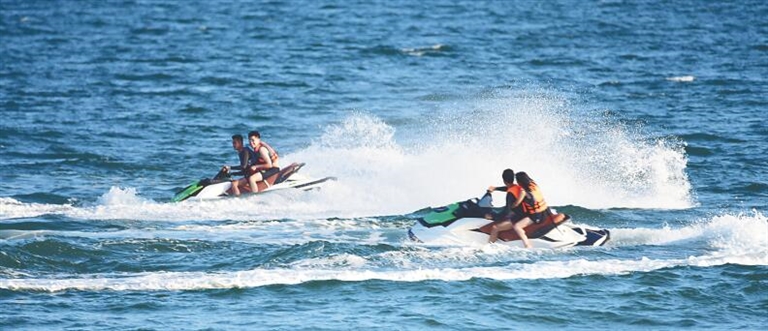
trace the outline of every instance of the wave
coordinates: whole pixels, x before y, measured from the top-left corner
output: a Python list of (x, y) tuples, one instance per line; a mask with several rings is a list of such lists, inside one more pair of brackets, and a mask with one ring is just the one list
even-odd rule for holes
[(258, 269), (243, 271), (210, 273), (206, 272), (150, 272), (135, 274), (97, 274), (81, 278), (0, 279), (0, 288), (15, 291), (37, 291), (54, 292), (71, 290), (92, 291), (172, 291), (247, 288), (276, 285), (295, 285), (309, 282), (330, 281), (358, 282), (372, 280), (399, 282), (444, 281), (448, 282), (463, 281), (479, 278), (499, 280), (565, 278), (590, 275), (620, 275), (639, 272), (651, 272), (660, 269), (678, 267), (710, 267), (728, 264), (751, 265), (768, 265), (768, 257), (763, 253), (753, 253), (737, 256), (705, 256), (680, 259), (653, 259), (645, 258), (630, 260), (623, 259), (551, 261), (544, 261), (533, 263), (514, 263), (504, 266), (453, 268), (411, 268), (403, 270), (383, 270), (365, 269), (366, 259), (352, 255), (336, 257), (327, 263), (344, 267), (324, 268), (306, 267), (298, 265), (291, 268), (269, 269)]
[(230, 220), (241, 221), (282, 219), (289, 217), (294, 220), (313, 219), (327, 217), (338, 217), (344, 213), (328, 208), (312, 197), (322, 194), (318, 192), (286, 191), (241, 198), (206, 200), (191, 200), (179, 203), (158, 202), (139, 195), (136, 188), (128, 187), (113, 187), (91, 204), (87, 205), (24, 203), (12, 198), (0, 198), (0, 220), (9, 219), (30, 218), (49, 215), (56, 215), (85, 220), (131, 220), (154, 221), (223, 221)]
[[(10, 241), (51, 237), (78, 237), (99, 239), (144, 238), (168, 238), (173, 239), (204, 238), (208, 241), (227, 241), (281, 245), (295, 245), (321, 241), (334, 243), (406, 245), (418, 246), (407, 241), (406, 231), (415, 221), (414, 216), (351, 218), (313, 218), (309, 215), (305, 218), (288, 219), (273, 217), (282, 213), (283, 202), (291, 197), (280, 196), (264, 205), (281, 211), (273, 211), (271, 217), (248, 210), (248, 204), (236, 199), (228, 199), (212, 202), (199, 202), (175, 204), (159, 203), (137, 197), (132, 190), (115, 189), (100, 200), (102, 204), (91, 207), (78, 207), (63, 205), (26, 204), (7, 198), (0, 199), (0, 213), (4, 217), (36, 217), (42, 214), (55, 214), (73, 218), (97, 221), (110, 220), (128, 220), (130, 228), (119, 227), (115, 230), (90, 229), (58, 230), (37, 227), (33, 230), (13, 229), (10, 224), (0, 231), (0, 240)], [(613, 237), (606, 247), (619, 249), (626, 247), (645, 245), (677, 245), (692, 242), (704, 243), (704, 248), (733, 251), (768, 251), (768, 220), (757, 210), (751, 215), (746, 213), (736, 214), (725, 214), (702, 220), (695, 220), (689, 225), (674, 228), (668, 225), (658, 228), (609, 228)], [(224, 207), (239, 208), (242, 213), (222, 214), (220, 210)], [(323, 207), (303, 205), (309, 210), (318, 210)], [(154, 221), (143, 225), (134, 220)], [(158, 226), (158, 222), (173, 222)]]
[[(355, 200), (356, 209), (345, 208), (327, 196), (339, 197), (340, 193), (353, 195), (343, 185), (312, 192), (288, 191), (238, 199), (224, 199), (209, 201), (187, 201), (180, 203), (163, 203), (140, 197), (135, 189), (115, 187), (98, 199), (95, 205), (87, 206), (29, 203), (23, 203), (11, 198), (0, 198), (0, 220), (31, 218), (47, 215), (62, 216), (78, 220), (104, 221), (108, 220), (153, 221), (146, 230), (139, 223), (126, 223), (129, 227), (110, 232), (88, 229), (68, 231), (40, 228), (33, 230), (16, 230), (9, 226), (0, 232), (0, 239), (10, 240), (56, 236), (99, 238), (142, 238), (151, 237), (184, 239), (196, 235), (213, 241), (224, 240), (275, 244), (280, 245), (305, 243), (315, 241), (358, 243), (362, 241), (398, 245), (406, 239), (406, 229), (414, 223), (416, 215), (362, 217), (358, 215), (362, 199)], [(721, 238), (733, 238), (734, 245), (745, 242), (743, 238), (752, 234), (748, 248), (765, 247), (765, 238), (768, 231), (766, 218), (758, 210), (752, 214), (726, 214), (705, 220), (694, 220), (692, 224), (679, 228), (673, 228), (667, 225), (662, 228), (609, 228), (613, 236), (608, 247), (620, 247), (640, 245), (664, 245), (689, 240), (705, 240)], [(374, 207), (382, 198), (375, 195), (370, 207)], [(157, 222), (173, 222), (158, 227)]]
[(22, 218), (29, 218), (43, 215), (60, 214), (65, 214), (75, 209), (72, 205), (52, 204), (30, 203), (23, 203), (15, 199), (7, 197), (0, 197), (0, 220)]
[(685, 75), (687, 76), (679, 76), (667, 77), (666, 79), (667, 81), (678, 82), (692, 82), (695, 80), (695, 76), (689, 75)]
[(673, 228), (667, 225), (660, 229), (640, 228), (629, 229), (625, 228), (611, 229), (611, 239), (610, 246), (624, 247), (638, 245), (667, 245), (697, 241), (706, 243), (708, 248), (736, 255), (749, 252), (761, 252), (768, 255), (768, 218), (758, 211), (753, 211), (752, 215), (744, 213), (734, 215), (730, 214), (724, 214), (704, 220), (699, 220), (690, 225), (679, 228)]
[[(351, 281), (383, 280), (396, 282), (441, 281), (466, 281), (478, 277), (498, 280), (563, 278), (594, 275), (618, 275), (682, 267), (709, 267), (731, 264), (747, 266), (768, 266), (768, 218), (756, 211), (751, 214), (719, 215), (678, 228), (665, 227), (658, 229), (611, 229), (614, 238), (607, 246), (599, 248), (575, 248), (563, 250), (534, 249), (528, 250), (497, 245), (486, 245), (474, 247), (428, 247), (405, 241), (405, 229), (409, 222), (395, 222), (391, 225), (373, 219), (316, 221), (312, 222), (272, 221), (212, 225), (198, 224), (182, 224), (169, 229), (140, 231), (135, 229), (101, 233), (91, 233), (75, 231), (26, 231), (44, 236), (79, 235), (109, 238), (114, 243), (125, 241), (140, 245), (134, 238), (182, 237), (199, 239), (205, 237), (207, 241), (227, 240), (244, 241), (265, 245), (278, 244), (285, 246), (294, 258), (286, 259), (283, 254), (276, 253), (280, 258), (262, 267), (242, 271), (109, 273), (82, 275), (63, 274), (47, 278), (36, 278), (30, 274), (2, 272), (7, 278), (0, 278), (0, 288), (16, 291), (62, 291), (73, 290), (96, 291), (167, 291), (257, 287), (273, 285), (290, 285), (321, 281)], [(669, 252), (678, 252), (683, 258), (649, 258), (643, 255), (626, 258), (613, 258), (613, 251), (640, 245), (676, 247)], [(297, 245), (330, 240), (371, 246), (367, 249), (347, 250), (344, 245), (336, 247), (326, 246), (322, 255), (302, 253)], [(22, 239), (21, 230), (2, 230), (0, 236), (7, 240)], [(697, 256), (684, 256), (693, 251), (704, 252)], [(391, 232), (402, 232), (402, 236), (393, 238)], [(315, 243), (305, 247), (314, 251)]]
[(402, 55), (418, 57), (429, 56), (439, 56), (452, 50), (452, 47), (442, 44), (436, 44), (429, 46), (408, 48), (410, 47), (398, 48), (387, 45), (379, 45), (362, 49), (362, 52), (368, 54), (391, 56), (400, 56)]
[(428, 47), (407, 48), (403, 48), (399, 51), (411, 56), (421, 57), (427, 55), (436, 55), (442, 52), (451, 51), (451, 47), (446, 45), (440, 44), (436, 44)]
[(144, 226), (136, 225), (132, 228), (102, 231), (37, 229), (33, 230), (7, 229), (0, 230), (0, 242), (10, 245), (12, 241), (17, 241), (21, 244), (30, 239), (39, 240), (50, 238), (84, 238), (117, 242), (127, 242), (150, 239), (179, 240), (191, 240), (196, 241), (203, 237), (206, 242), (233, 242), (262, 245), (288, 246), (315, 243), (335, 243), (361, 245), (372, 245), (387, 244), (398, 245), (407, 239), (405, 229), (411, 222), (384, 222), (374, 219), (322, 219), (318, 220), (277, 220), (222, 222), (216, 221), (216, 225), (187, 223), (164, 228), (160, 228), (151, 224)]

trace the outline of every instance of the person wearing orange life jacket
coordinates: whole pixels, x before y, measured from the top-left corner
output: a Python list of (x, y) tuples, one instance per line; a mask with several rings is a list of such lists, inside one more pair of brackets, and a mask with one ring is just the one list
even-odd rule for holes
[(514, 223), (520, 219), (523, 215), (522, 208), (522, 203), (527, 194), (522, 187), (514, 183), (515, 179), (515, 172), (511, 169), (505, 169), (502, 174), (504, 185), (499, 187), (490, 186), (487, 191), (489, 193), (496, 191), (507, 191), (505, 208), (498, 214), (487, 214), (485, 219), (494, 220), (489, 239), (489, 243), (494, 243), (498, 238), (499, 232), (507, 231), (513, 228)]
[[(260, 145), (259, 149), (262, 146), (266, 148), (268, 150), (273, 166), (279, 168), (278, 162), (279, 160), (279, 156), (276, 150), (267, 143), (262, 140), (260, 140)], [(254, 132), (259, 132), (257, 131), (251, 131)]]
[(278, 156), (276, 152), (267, 144), (262, 142), (258, 131), (250, 131), (248, 135), (249, 142), (257, 159), (249, 168), (249, 172), (248, 181), (252, 192), (258, 192), (258, 188), (257, 183), (266, 179), (280, 171), (279, 167), (277, 166)]
[(532, 224), (538, 224), (547, 218), (551, 212), (537, 184), (524, 172), (520, 172), (515, 175), (518, 184), (524, 189), (525, 197), (521, 203), (523, 218), (514, 224), (513, 228), (523, 242), (526, 248), (533, 248), (524, 230), (528, 226)]

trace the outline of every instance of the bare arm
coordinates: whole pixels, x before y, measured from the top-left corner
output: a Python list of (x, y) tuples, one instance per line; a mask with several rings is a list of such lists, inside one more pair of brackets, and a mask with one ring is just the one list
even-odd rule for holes
[(507, 190), (506, 186), (500, 186), (496, 187), (492, 186), (488, 186), (490, 187), (487, 190), (488, 194), (489, 193), (496, 191), (505, 191)]
[(528, 194), (524, 191), (526, 190), (521, 190), (521, 192), (520, 196), (516, 198), (511, 206), (509, 206), (509, 202), (510, 198), (507, 202), (509, 209), (513, 209), (519, 206), (527, 195)]
[(262, 146), (263, 147), (259, 148), (258, 152), (261, 157), (261, 159), (265, 160), (265, 163), (252, 166), (253, 171), (257, 171), (263, 169), (269, 169), (273, 167), (272, 161), (269, 155), (267, 148)]

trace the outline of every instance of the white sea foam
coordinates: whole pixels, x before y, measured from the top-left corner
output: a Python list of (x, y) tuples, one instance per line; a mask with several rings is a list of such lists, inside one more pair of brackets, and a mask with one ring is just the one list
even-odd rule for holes
[(0, 220), (9, 219), (35, 217), (48, 214), (62, 214), (74, 210), (71, 205), (50, 204), (30, 203), (23, 203), (12, 198), (4, 197), (0, 197)]
[(22, 240), (34, 238), (59, 237), (69, 237), (118, 240), (143, 239), (196, 240), (202, 238), (207, 241), (230, 241), (257, 244), (280, 245), (296, 245), (320, 241), (334, 243), (354, 243), (360, 245), (377, 245), (383, 243), (396, 244), (400, 241), (392, 241), (383, 236), (384, 231), (391, 236), (406, 238), (405, 231), (402, 226), (403, 222), (386, 222), (365, 218), (354, 219), (321, 219), (299, 220), (250, 220), (200, 223), (196, 221), (183, 222), (181, 221), (159, 226), (155, 223), (142, 227), (138, 225), (125, 230), (103, 231), (22, 230), (0, 230), (0, 240)]
[(692, 82), (695, 80), (695, 76), (689, 75), (685, 75), (687, 76), (679, 76), (667, 77), (666, 80), (676, 82)]
[(627, 229), (611, 229), (611, 246), (654, 245), (664, 245), (697, 241), (698, 242), (705, 242), (708, 247), (724, 254), (739, 255), (745, 253), (761, 252), (768, 257), (768, 218), (758, 211), (754, 211), (750, 214), (741, 214), (733, 215), (727, 214), (716, 216), (710, 219), (698, 221), (690, 225), (679, 228), (673, 228), (666, 226), (660, 229), (643, 228)]
[[(416, 244), (404, 244), (401, 249), (374, 253), (368, 256), (346, 253), (301, 259), (277, 267), (228, 272), (157, 272), (130, 274), (94, 274), (86, 277), (66, 275), (53, 278), (34, 278), (30, 275), (10, 275), (14, 278), (0, 278), (0, 288), (14, 290), (64, 291), (69, 290), (103, 291), (187, 290), (255, 287), (280, 284), (300, 284), (305, 282), (330, 280), (347, 281), (384, 280), (396, 282), (412, 282), (429, 280), (462, 281), (474, 278), (486, 278), (499, 280), (564, 278), (582, 275), (617, 275), (638, 272), (650, 272), (658, 269), (684, 266), (709, 267), (727, 264), (750, 265), (768, 265), (768, 219), (756, 210), (753, 214), (720, 215), (675, 229), (668, 227), (657, 229), (612, 229), (613, 241), (605, 248), (585, 248), (591, 250), (614, 249), (634, 245), (706, 246), (701, 255), (670, 259), (641, 257), (622, 259), (592, 259), (582, 258), (563, 260), (563, 254), (572, 250), (527, 250), (495, 245), (472, 247), (422, 247)], [(364, 228), (363, 222), (343, 221), (330, 228)], [(208, 241), (218, 236), (216, 228), (209, 228), (205, 237)]]
[(420, 57), (426, 54), (437, 53), (443, 51), (447, 46), (440, 44), (436, 44), (428, 47), (410, 48), (405, 48), (401, 49), (402, 52), (409, 55), (414, 56)]
[[(141, 197), (134, 188), (123, 188), (113, 187), (93, 204), (78, 206), (53, 204), (25, 203), (9, 198), (4, 198), (0, 203), (0, 219), (30, 218), (45, 215), (60, 215), (78, 219), (93, 220), (136, 220), (159, 221), (180, 221), (227, 220), (240, 221), (284, 219), (305, 220), (342, 217), (350, 218), (378, 213), (346, 204), (340, 201), (334, 205), (327, 203), (333, 199), (326, 195), (338, 196), (333, 194), (335, 183), (329, 181), (322, 191), (285, 191), (235, 199), (198, 200), (194, 198), (180, 203), (163, 203)], [(343, 192), (348, 192), (347, 188), (341, 188)]]
[[(687, 161), (682, 144), (674, 140), (650, 139), (633, 128), (626, 127), (606, 118), (591, 114), (577, 114), (567, 100), (546, 94), (482, 99), (473, 105), (474, 109), (457, 110), (461, 116), (434, 117), (423, 122), (424, 132), (404, 134), (420, 136), (416, 144), (400, 145), (394, 141), (393, 129), (379, 119), (368, 115), (352, 115), (341, 125), (333, 127), (315, 144), (290, 156), (306, 161), (315, 173), (335, 175), (340, 181), (323, 198), (323, 205), (346, 211), (351, 206), (361, 212), (377, 214), (394, 214), (407, 212), (430, 205), (440, 205), (479, 194), (490, 184), (500, 185), (500, 172), (507, 167), (526, 171), (538, 181), (552, 205), (576, 205), (592, 208), (628, 207), (633, 208), (689, 208), (695, 205), (686, 172)], [(525, 130), (514, 129), (522, 127), (521, 121), (525, 122)]]
[(136, 188), (128, 187), (129, 188), (113, 187), (98, 199), (98, 203), (105, 206), (134, 206), (152, 203), (152, 201), (142, 198), (138, 196)]
[(372, 280), (382, 280), (396, 282), (414, 282), (434, 280), (453, 282), (481, 278), (500, 280), (565, 278), (582, 275), (618, 275), (639, 272), (649, 272), (665, 268), (684, 266), (709, 267), (727, 264), (758, 265), (768, 265), (768, 258), (764, 254), (752, 253), (738, 256), (704, 256), (681, 259), (654, 259), (644, 258), (628, 260), (616, 259), (594, 261), (583, 259), (563, 261), (543, 261), (532, 263), (512, 263), (507, 266), (426, 268), (391, 270), (365, 268), (365, 258), (349, 256), (340, 256), (325, 262), (308, 261), (286, 268), (264, 269), (230, 272), (154, 272), (135, 274), (106, 275), (96, 274), (91, 277), (79, 278), (0, 279), (0, 288), (11, 290), (29, 290), (54, 292), (69, 290), (97, 291), (110, 290), (121, 291), (192, 290), (246, 288), (273, 285), (292, 285), (315, 281), (326, 281), (331, 280), (353, 282)]

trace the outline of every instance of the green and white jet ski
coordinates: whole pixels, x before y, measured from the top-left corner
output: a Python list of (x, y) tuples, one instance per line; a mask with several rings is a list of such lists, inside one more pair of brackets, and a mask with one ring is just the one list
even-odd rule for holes
[[(335, 180), (335, 177), (326, 177), (318, 179), (314, 178), (310, 178), (297, 173), (304, 165), (304, 163), (294, 163), (283, 168), (277, 173), (258, 183), (258, 193), (286, 189), (297, 189), (308, 190), (316, 188), (322, 184), (329, 180)], [(229, 196), (231, 187), (231, 179), (228, 174), (221, 172), (212, 178), (204, 178), (194, 182), (177, 192), (171, 201), (178, 202), (192, 198), (205, 199), (211, 199)]]
[[(492, 206), (492, 194), (487, 194), (480, 199), (476, 198), (447, 205), (442, 207), (432, 208), (409, 229), (408, 234), (411, 239), (417, 242), (438, 245), (480, 245), (488, 243), (491, 229), (493, 222), (485, 218), (486, 214), (500, 212), (502, 208)], [(534, 248), (560, 248), (576, 246), (601, 246), (609, 240), (610, 236), (609, 230), (577, 225), (567, 222), (572, 218), (565, 214), (558, 214), (553, 208), (551, 215), (539, 224), (532, 224), (524, 229)], [(497, 243), (517, 247), (522, 247), (521, 238), (512, 230), (500, 232)]]

